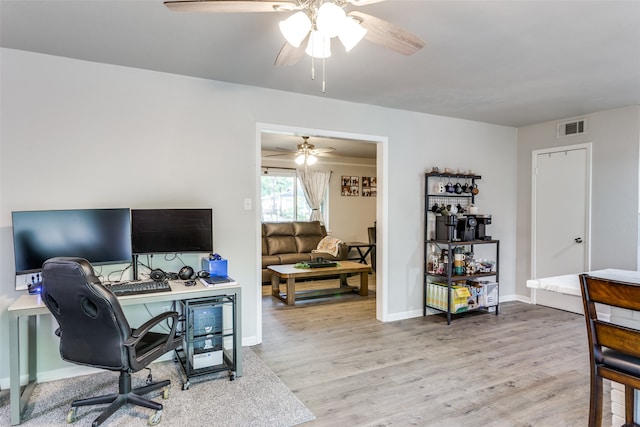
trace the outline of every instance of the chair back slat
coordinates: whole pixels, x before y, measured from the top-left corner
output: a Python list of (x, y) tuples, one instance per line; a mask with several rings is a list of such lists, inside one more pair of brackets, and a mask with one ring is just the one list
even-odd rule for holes
[(602, 346), (639, 358), (640, 358), (640, 331), (638, 330), (597, 320), (593, 322), (595, 329), (596, 342)]
[(582, 286), (586, 286), (586, 296), (589, 301), (632, 310), (640, 311), (640, 284), (636, 284), (610, 280), (587, 276)]

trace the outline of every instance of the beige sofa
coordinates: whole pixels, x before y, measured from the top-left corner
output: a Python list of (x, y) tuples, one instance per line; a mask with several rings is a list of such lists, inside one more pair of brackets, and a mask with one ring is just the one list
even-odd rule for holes
[(313, 253), (312, 251), (317, 249), (319, 242), (327, 235), (325, 227), (318, 221), (312, 222), (266, 222), (262, 224), (262, 284), (268, 284), (271, 280), (271, 273), (266, 269), (268, 265), (291, 264), (313, 260), (319, 257), (330, 260), (347, 260), (348, 246), (340, 243), (338, 252), (336, 256), (328, 253)]

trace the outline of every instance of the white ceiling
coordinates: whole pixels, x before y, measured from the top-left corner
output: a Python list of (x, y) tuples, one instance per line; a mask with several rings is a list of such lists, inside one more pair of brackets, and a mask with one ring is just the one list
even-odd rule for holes
[[(640, 103), (640, 1), (544, 1), (540, 0), (484, 1), (387, 1), (358, 9), (407, 29), (426, 41), (426, 46), (415, 55), (407, 57), (365, 41), (348, 53), (335, 48), (334, 54), (326, 63), (326, 93), (322, 94), (320, 78), (311, 81), (311, 63), (307, 58), (291, 67), (274, 67), (273, 62), (284, 42), (276, 24), (287, 14), (276, 13), (219, 14), (171, 12), (158, 0), (0, 0), (0, 45), (4, 47), (282, 90), (344, 100), (517, 127)], [(321, 64), (316, 64), (316, 73), (321, 75)]]
[[(335, 149), (332, 151), (323, 152), (320, 156), (326, 158), (334, 158), (339, 157), (343, 158), (346, 157), (354, 159), (375, 159), (377, 154), (377, 148), (375, 143), (365, 142), (358, 140), (311, 135), (304, 135), (309, 137), (308, 142), (313, 145), (317, 149)], [(268, 157), (272, 160), (294, 160), (297, 146), (303, 142), (302, 136), (295, 133), (270, 133), (264, 132), (261, 136), (261, 145), (263, 157)]]

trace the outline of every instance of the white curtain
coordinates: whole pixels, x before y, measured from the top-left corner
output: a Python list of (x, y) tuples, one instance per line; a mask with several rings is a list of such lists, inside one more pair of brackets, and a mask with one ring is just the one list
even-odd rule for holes
[(300, 169), (296, 171), (302, 184), (306, 200), (311, 209), (310, 221), (318, 221), (324, 223), (320, 210), (321, 205), (327, 189), (331, 175), (331, 171), (307, 170)]

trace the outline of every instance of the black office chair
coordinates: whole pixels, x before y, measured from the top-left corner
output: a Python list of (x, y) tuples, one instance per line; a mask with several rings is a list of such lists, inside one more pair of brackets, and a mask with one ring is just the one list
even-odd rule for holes
[[(147, 379), (147, 385), (136, 389), (131, 389), (131, 373), (137, 372), (162, 355), (177, 348), (181, 343), (181, 337), (175, 335), (179, 314), (174, 311), (160, 314), (133, 331), (123, 313), (117, 297), (101, 284), (89, 262), (81, 258), (58, 258), (48, 259), (43, 266), (43, 282), (42, 299), (60, 325), (56, 333), (60, 338), (60, 353), (63, 359), (70, 362), (120, 372), (118, 393), (73, 401), (67, 417), (69, 423), (75, 421), (77, 407), (100, 404), (110, 404), (91, 425), (98, 426), (122, 406), (128, 403), (154, 409), (155, 413), (149, 417), (149, 425), (156, 425), (161, 421), (162, 404), (140, 397), (145, 394), (163, 388), (163, 398), (168, 398), (169, 380), (152, 384), (151, 373)], [(169, 319), (173, 319), (169, 334), (151, 332), (151, 328)]]
[(634, 423), (635, 415), (634, 390), (640, 390), (640, 329), (629, 326), (623, 326), (598, 317), (596, 303), (627, 310), (630, 318), (637, 319), (640, 309), (640, 284), (609, 280), (582, 274), (580, 276), (584, 310), (587, 327), (590, 361), (590, 395), (588, 427), (598, 427), (602, 426), (603, 404), (603, 378), (625, 385), (625, 426), (638, 426)]

